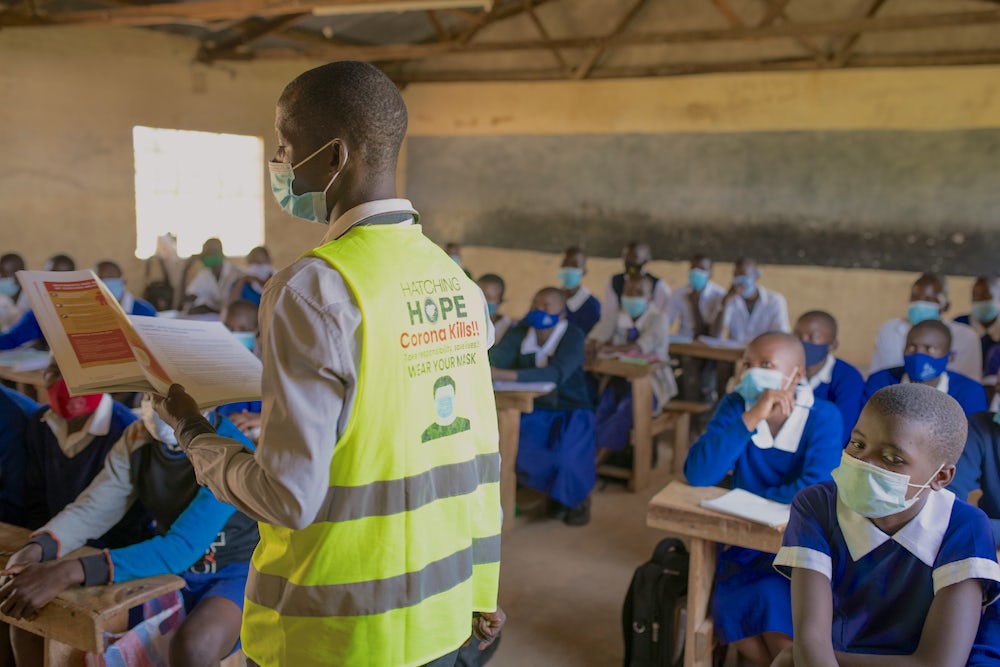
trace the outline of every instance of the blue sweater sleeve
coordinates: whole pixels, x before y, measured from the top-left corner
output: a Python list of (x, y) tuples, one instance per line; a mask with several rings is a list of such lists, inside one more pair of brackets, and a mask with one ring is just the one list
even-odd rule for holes
[(584, 303), (576, 314), (573, 322), (586, 336), (600, 319), (600, 303), (592, 294)]
[(521, 368), (517, 370), (517, 378), (519, 382), (553, 382), (560, 386), (578, 370), (582, 367), (585, 358), (584, 345), (584, 338), (582, 332), (570, 324), (545, 367), (541, 368)]
[(865, 383), (863, 377), (854, 367), (844, 363), (839, 372), (835, 371), (834, 382), (832, 387), (833, 401), (841, 414), (843, 426), (842, 441), (847, 442), (865, 404)]
[(790, 503), (799, 491), (809, 486), (831, 479), (831, 471), (838, 466), (842, 456), (844, 441), (841, 435), (841, 417), (835, 406), (828, 402), (817, 400), (812, 409), (800, 446), (805, 448), (804, 457), (800, 475), (790, 483), (768, 489), (762, 493), (763, 497), (783, 503)]
[(961, 382), (959, 389), (955, 397), (962, 407), (967, 416), (986, 411), (988, 408), (985, 390), (979, 382), (966, 378), (962, 378), (966, 381)]
[(114, 583), (161, 574), (176, 574), (182, 572), (192, 565), (208, 550), (235, 510), (232, 506), (218, 501), (208, 488), (200, 488), (194, 499), (171, 526), (166, 534), (125, 548), (108, 550), (113, 567), (113, 579)]
[(151, 304), (143, 299), (135, 298), (135, 299), (131, 314), (136, 315), (153, 317), (157, 316), (157, 312)]
[(706, 432), (693, 444), (688, 453), (684, 466), (684, 475), (692, 486), (710, 486), (721, 482), (732, 469), (745, 450), (752, 434), (746, 427), (742, 419), (744, 408), (743, 400), (736, 394), (729, 394), (722, 399), (715, 415), (708, 425)]
[[(996, 430), (993, 424), (993, 412), (983, 412), (970, 417), (968, 434), (965, 446), (956, 466), (955, 476), (948, 488), (961, 500), (967, 500), (970, 493), (983, 487), (983, 473), (993, 475), (997, 473), (995, 462), (991, 460), (994, 449), (993, 437)], [(990, 518), (996, 544), (1000, 549), (1000, 518)]]
[(863, 393), (863, 402), (866, 403), (874, 393), (883, 388), (890, 385), (895, 384), (894, 379), (891, 374), (889, 368), (872, 374), (868, 379), (864, 386)]
[(0, 350), (7, 350), (16, 348), (28, 342), (42, 338), (43, 335), (33, 311), (29, 310), (24, 313), (8, 330), (0, 334)]

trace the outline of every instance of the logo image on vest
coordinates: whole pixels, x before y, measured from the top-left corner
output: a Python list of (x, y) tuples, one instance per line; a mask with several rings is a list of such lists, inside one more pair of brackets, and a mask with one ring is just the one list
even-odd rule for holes
[(424, 443), (451, 435), (470, 430), (471, 424), (469, 419), (455, 416), (454, 411), (454, 400), (456, 393), (456, 384), (453, 378), (449, 376), (442, 376), (436, 380), (433, 386), (434, 399), (437, 415), (437, 420), (426, 428), (423, 433), (421, 439)]

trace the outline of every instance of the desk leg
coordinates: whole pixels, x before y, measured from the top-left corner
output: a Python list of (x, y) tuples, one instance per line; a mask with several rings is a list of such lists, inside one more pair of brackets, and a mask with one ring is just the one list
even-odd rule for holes
[(691, 415), (687, 412), (681, 412), (677, 416), (674, 422), (674, 454), (672, 464), (672, 473), (677, 474), (682, 473), (685, 460), (690, 444), (690, 427)]
[(712, 591), (717, 558), (716, 543), (698, 538), (691, 538), (689, 547), (690, 551), (687, 603), (687, 615), (685, 633), (685, 644), (684, 667), (711, 667), (712, 659), (712, 628), (711, 621), (708, 617), (710, 596)]
[(85, 667), (85, 653), (66, 644), (50, 639), (45, 639), (45, 667)]
[(501, 478), (500, 485), (503, 514), (503, 533), (508, 533), (513, 526), (515, 518), (516, 484), (516, 461), (518, 449), (520, 420), (521, 412), (515, 409), (505, 408), (498, 410), (499, 434), (499, 447), (501, 458)]
[(630, 490), (634, 492), (642, 490), (647, 485), (650, 474), (653, 442), (651, 431), (652, 409), (652, 391), (650, 378), (646, 376), (633, 379), (631, 383), (633, 406), (633, 427), (632, 431), (634, 452), (633, 471), (629, 484)]

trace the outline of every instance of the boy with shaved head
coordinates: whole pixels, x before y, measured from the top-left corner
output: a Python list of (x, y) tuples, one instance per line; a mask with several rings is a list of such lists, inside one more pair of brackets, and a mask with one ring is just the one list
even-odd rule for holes
[[(756, 337), (744, 351), (744, 372), (734, 392), (723, 397), (704, 435), (691, 447), (683, 471), (692, 486), (718, 485), (732, 471), (732, 486), (781, 503), (790, 503), (796, 493), (807, 486), (830, 479), (830, 471), (837, 465), (842, 449), (842, 419), (834, 404), (814, 397), (811, 387), (802, 381), (806, 358), (799, 338), (777, 331)], [(772, 569), (773, 555), (740, 547), (729, 547), (720, 553), (711, 613), (722, 641), (734, 644), (741, 653), (757, 665), (767, 666), (791, 642), (792, 626), (789, 582)]]

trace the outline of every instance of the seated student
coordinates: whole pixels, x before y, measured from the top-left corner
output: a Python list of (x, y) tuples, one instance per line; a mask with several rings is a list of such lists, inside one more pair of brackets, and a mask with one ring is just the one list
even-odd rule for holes
[(246, 258), (247, 263), (244, 269), (245, 273), (234, 285), (230, 293), (229, 300), (230, 302), (240, 299), (248, 301), (259, 307), (263, 290), (266, 283), (275, 272), (272, 265), (269, 252), (264, 246), (257, 246), (250, 251)]
[(157, 312), (151, 304), (143, 299), (137, 298), (126, 289), (126, 282), (119, 264), (109, 260), (103, 260), (96, 265), (95, 272), (119, 303), (124, 311), (131, 315), (156, 316)]
[[(899, 367), (903, 364), (902, 354), (907, 334), (911, 327), (925, 320), (941, 320), (941, 316), (950, 307), (947, 284), (943, 277), (930, 273), (923, 273), (912, 285), (906, 319), (897, 318), (886, 321), (878, 332), (869, 372), (874, 373), (889, 368)], [(981, 341), (975, 331), (969, 326), (953, 321), (942, 320), (951, 329), (952, 346), (949, 351), (953, 354), (948, 363), (948, 369), (962, 374), (977, 381), (982, 379), (983, 364)]]
[(494, 345), (498, 345), (513, 323), (510, 317), (498, 311), (504, 301), (505, 281), (497, 274), (488, 273), (480, 277), (476, 282), (483, 293), (487, 305), (487, 309), (495, 330)]
[(228, 301), (233, 287), (242, 275), (241, 271), (225, 257), (221, 241), (217, 238), (210, 238), (204, 242), (202, 252), (189, 258), (188, 263), (185, 267), (184, 276), (185, 282), (192, 265), (196, 263), (202, 264), (201, 268), (187, 286), (185, 293), (185, 304), (187, 312), (191, 314), (220, 313)]
[(805, 351), (806, 379), (815, 397), (835, 403), (843, 419), (843, 432), (846, 443), (862, 409), (865, 380), (856, 368), (833, 355), (838, 346), (837, 336), (838, 330), (836, 318), (824, 311), (810, 311), (801, 315), (794, 327), (794, 333), (802, 342)]
[(951, 398), (920, 384), (891, 386), (876, 393), (865, 406), (832, 480), (809, 487), (796, 495), (775, 567), (792, 581), (795, 647), (775, 665), (933, 665), (937, 667), (960, 667), (965, 665), (979, 625), (982, 605), (992, 603), (1000, 592), (1000, 570), (988, 521), (981, 511), (960, 500), (947, 489), (965, 438), (965, 419), (959, 405)]
[(445, 247), (445, 251), (453, 261), (461, 267), (463, 272), (469, 277), (472, 277), (470, 272), (463, 266), (461, 255), (461, 247), (459, 243), (455, 242), (448, 242)]
[[(9, 328), (0, 334), (0, 350), (7, 350), (16, 348), (20, 346), (43, 338), (42, 332), (33, 313), (29, 308), (25, 308), (18, 320)], [(68, 255), (58, 254), (49, 258), (46, 262), (44, 270), (49, 271), (75, 271), (75, 262)]]
[(955, 322), (968, 325), (980, 336), (984, 376), (994, 374), (986, 371), (991, 351), (996, 347), (1000, 346), (1000, 309), (997, 302), (1000, 297), (1000, 279), (993, 277), (979, 276), (972, 285), (972, 300), (970, 313), (955, 318)]
[(625, 269), (623, 273), (615, 274), (609, 279), (601, 305), (601, 316), (612, 320), (616, 318), (621, 306), (620, 300), (623, 293), (626, 276), (642, 275), (650, 279), (653, 284), (651, 302), (663, 315), (668, 312), (671, 293), (669, 287), (665, 281), (649, 273), (645, 269), (646, 264), (652, 259), (649, 244), (631, 241), (623, 248), (622, 257)]
[[(125, 406), (112, 400), (108, 394), (96, 394), (71, 397), (57, 365), (53, 359), (43, 376), (50, 404), (40, 407), (26, 429), (27, 469), (25, 480), (25, 522), (28, 529), (37, 530), (77, 497), (103, 468), (107, 454), (119, 439), (127, 426), (136, 420), (136, 416)], [(146, 538), (148, 518), (137, 505), (103, 537), (104, 547), (123, 547)]]
[(570, 247), (565, 250), (561, 266), (558, 273), (558, 278), (563, 287), (567, 303), (567, 320), (587, 335), (601, 318), (601, 304), (582, 283), (582, 279), (586, 272), (586, 253), (578, 247)]
[(26, 525), (24, 505), (26, 468), (27, 464), (26, 433), (30, 419), (39, 410), (39, 405), (27, 397), (0, 384), (0, 522), (22, 526)]
[(732, 286), (723, 299), (723, 309), (721, 317), (717, 318), (713, 330), (713, 336), (720, 337), (726, 335), (729, 339), (741, 344), (746, 344), (762, 334), (769, 332), (789, 332), (790, 328), (786, 301), (783, 295), (758, 285), (761, 272), (754, 259), (745, 257), (737, 260), (734, 266), (734, 274)]
[(954, 371), (947, 371), (949, 351), (952, 347), (951, 331), (947, 324), (938, 320), (928, 319), (912, 327), (906, 337), (902, 366), (875, 372), (867, 380), (864, 391), (864, 399), (868, 400), (881, 388), (895, 384), (920, 383), (934, 387), (956, 399), (968, 416), (988, 409), (985, 390), (979, 382)]
[(25, 263), (22, 257), (16, 253), (8, 253), (0, 256), (0, 330), (6, 329), (13, 325), (28, 308), (27, 299), (16, 277), (17, 271), (25, 270)]
[[(830, 479), (830, 471), (836, 466), (843, 448), (842, 420), (834, 404), (815, 398), (809, 385), (801, 382), (805, 360), (800, 340), (789, 334), (777, 332), (762, 335), (753, 340), (744, 353), (745, 371), (734, 392), (723, 397), (706, 431), (691, 448), (683, 469), (688, 482), (696, 487), (720, 484), (732, 470), (732, 486), (781, 503), (789, 503), (797, 492), (807, 486)], [(712, 601), (712, 617), (723, 642), (732, 644), (752, 662), (766, 667), (779, 652), (791, 643), (792, 621), (789, 582), (772, 569), (773, 554), (731, 546), (720, 552)]]
[[(603, 318), (588, 337), (592, 352), (598, 354), (623, 354), (638, 353), (667, 359), (669, 338), (665, 315), (652, 303), (653, 280), (647, 276), (632, 274), (626, 277), (616, 319)], [(613, 451), (622, 451), (629, 442), (629, 436), (633, 423), (633, 405), (630, 383), (624, 378), (612, 377), (599, 394), (596, 409), (598, 464), (607, 459)], [(668, 400), (677, 394), (676, 382), (669, 366), (664, 366), (651, 375), (654, 410), (665, 405)]]
[(954, 478), (948, 488), (961, 500), (968, 500), (970, 493), (976, 489), (983, 491), (977, 505), (990, 517), (997, 548), (1000, 549), (1000, 420), (1000, 413), (994, 410), (973, 414), (968, 417), (968, 436), (956, 466)]
[[(236, 300), (227, 307), (226, 318), (224, 324), (243, 345), (252, 352), (256, 352), (257, 347), (256, 343), (259, 331), (257, 306), (252, 302), (244, 300)], [(218, 406), (214, 411), (218, 414), (229, 418), (237, 428), (255, 442), (259, 436), (262, 410), (261, 401), (245, 401)]]
[(519, 446), (516, 465), (519, 483), (547, 494), (553, 502), (553, 514), (569, 525), (580, 526), (590, 522), (590, 494), (596, 482), (594, 438), (594, 419), (582, 370), (584, 359), (584, 334), (565, 319), (565, 296), (561, 289), (548, 287), (537, 292), (525, 321), (511, 327), (502, 341), (488, 352), (494, 380), (528, 382), (554, 382), (557, 386), (553, 392), (535, 399), (533, 412), (521, 415)]
[[(712, 259), (702, 253), (691, 257), (687, 284), (677, 289), (672, 295), (667, 313), (668, 326), (672, 327), (679, 321), (676, 334), (680, 337), (691, 340), (704, 335), (711, 335), (716, 319), (721, 315), (725, 290), (711, 279), (713, 264)], [(682, 395), (689, 400), (699, 400), (712, 395), (716, 382), (715, 374), (716, 362), (683, 355), (680, 359), (682, 371)]]
[[(142, 419), (130, 425), (109, 453), (102, 471), (82, 494), (32, 535), (28, 543), (12, 556), (2, 574), (13, 577), (0, 590), (0, 603), (16, 617), (29, 618), (64, 589), (79, 585), (100, 585), (165, 574), (179, 574), (187, 584), (181, 591), (187, 615), (170, 642), (170, 664), (190, 666), (216, 665), (237, 647), (249, 561), (259, 539), (256, 521), (217, 500), (211, 491), (198, 485), (193, 467), (177, 443), (174, 431), (155, 414), (148, 396), (142, 402)], [(139, 543), (80, 558), (61, 557), (108, 531), (137, 501), (155, 517), (157, 537)], [(25, 633), (14, 641), (18, 664), (36, 664), (42, 648), (41, 638)], [(225, 418), (218, 418), (218, 432), (253, 449), (248, 440)]]

